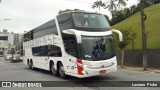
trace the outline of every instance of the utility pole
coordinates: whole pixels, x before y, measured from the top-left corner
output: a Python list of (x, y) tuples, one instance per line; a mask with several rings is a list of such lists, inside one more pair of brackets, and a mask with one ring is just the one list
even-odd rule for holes
[(143, 57), (143, 70), (146, 71), (147, 69), (147, 64), (146, 51), (146, 36), (145, 27), (145, 23), (146, 15), (144, 13), (144, 0), (141, 0), (140, 2), (140, 6), (141, 20), (141, 24), (142, 28), (141, 26), (142, 30), (142, 43)]

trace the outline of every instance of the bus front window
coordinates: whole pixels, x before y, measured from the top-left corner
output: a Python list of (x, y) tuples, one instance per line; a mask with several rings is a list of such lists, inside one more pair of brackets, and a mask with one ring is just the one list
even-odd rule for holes
[(110, 27), (108, 23), (108, 22), (104, 16), (100, 14), (88, 13), (72, 13), (72, 16), (75, 27), (79, 28), (83, 28), (88, 29), (86, 28), (95, 29), (110, 29)]
[(102, 36), (96, 37), (98, 36), (91, 36), (93, 37), (89, 36), (82, 36), (82, 41), (81, 48), (82, 58), (86, 60), (96, 61), (97, 60), (104, 60), (109, 59), (115, 56), (115, 54), (113, 42), (113, 38), (110, 36)]

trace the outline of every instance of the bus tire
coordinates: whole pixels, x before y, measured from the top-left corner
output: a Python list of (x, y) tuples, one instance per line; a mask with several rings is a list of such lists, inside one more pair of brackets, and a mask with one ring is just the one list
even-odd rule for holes
[(29, 68), (32, 69), (34, 69), (33, 65), (33, 61), (31, 59), (29, 63)]
[(51, 71), (54, 76), (58, 76), (58, 70), (55, 69), (55, 64), (53, 62), (51, 65)]
[(58, 72), (61, 78), (66, 79), (67, 77), (67, 75), (65, 73), (64, 67), (62, 63), (59, 63), (59, 67)]

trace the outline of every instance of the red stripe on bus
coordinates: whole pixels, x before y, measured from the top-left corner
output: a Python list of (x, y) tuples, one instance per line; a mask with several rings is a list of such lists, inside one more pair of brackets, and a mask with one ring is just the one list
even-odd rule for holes
[[(82, 73), (83, 69), (84, 71), (83, 66), (81, 66), (77, 65), (78, 76), (79, 75), (85, 75)], [(82, 60), (81, 59), (77, 59), (77, 63), (78, 63), (82, 64)]]

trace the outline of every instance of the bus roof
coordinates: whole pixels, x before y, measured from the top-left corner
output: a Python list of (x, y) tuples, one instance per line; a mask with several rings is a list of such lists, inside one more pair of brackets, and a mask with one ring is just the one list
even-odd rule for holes
[[(24, 34), (24, 38), (27, 40), (28, 40), (40, 37), (46, 35), (48, 35), (52, 33), (53, 34), (57, 34), (57, 31), (55, 19), (53, 19), (39, 26)], [(67, 11), (69, 12), (64, 12), (56, 16), (56, 17), (58, 21), (61, 32), (62, 30), (71, 29), (75, 29), (79, 30), (79, 28), (75, 27), (72, 16), (71, 14), (73, 13), (77, 13), (92, 14), (96, 14), (103, 15), (95, 12), (78, 11)], [(107, 29), (103, 29), (100, 31), (104, 31)], [(65, 21), (66, 23), (67, 24), (63, 25), (60, 24), (64, 24)], [(91, 31), (93, 30), (89, 30), (87, 31)]]
[(56, 16), (58, 16), (62, 14), (66, 14), (77, 13), (86, 13), (95, 14), (99, 14), (101, 13), (93, 12), (81, 11), (66, 11), (68, 12), (63, 12)]
[[(55, 24), (55, 19), (53, 19), (49, 21), (45, 23), (44, 23), (41, 25), (31, 30), (32, 31), (34, 31), (35, 32), (40, 30), (43, 29), (50, 27), (54, 26), (52, 25)], [(93, 12), (79, 11), (66, 11), (68, 12), (64, 12), (56, 16), (57, 17), (63, 15), (67, 15), (73, 13), (84, 13), (97, 14), (101, 14), (99, 13)], [(29, 30), (28, 32), (30, 32)]]

